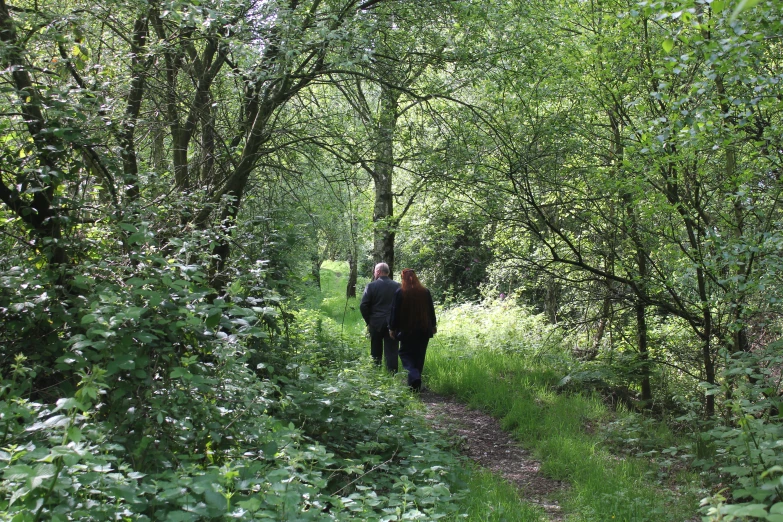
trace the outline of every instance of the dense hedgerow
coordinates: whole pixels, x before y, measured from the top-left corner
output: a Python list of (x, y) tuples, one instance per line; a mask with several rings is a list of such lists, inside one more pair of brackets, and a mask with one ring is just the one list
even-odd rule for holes
[(0, 277), (0, 309), (3, 313), (0, 388), (0, 520), (203, 520), (228, 518), (283, 520), (369, 520), (436, 519), (456, 511), (458, 460), (411, 406), (411, 397), (399, 383), (374, 371), (341, 337), (334, 324), (313, 314), (283, 312), (279, 297), (261, 287), (262, 269), (236, 280), (220, 298), (208, 286), (204, 266), (153, 251), (136, 255), (132, 267), (112, 262), (111, 258), (87, 260), (69, 277), (71, 288), (56, 296), (50, 275), (23, 259), (6, 259), (7, 266)]

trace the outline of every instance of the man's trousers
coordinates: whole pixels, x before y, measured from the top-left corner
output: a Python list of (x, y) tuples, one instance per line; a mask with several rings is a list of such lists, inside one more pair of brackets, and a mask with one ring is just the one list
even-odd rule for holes
[(371, 340), (371, 355), (376, 365), (380, 366), (382, 357), (385, 355), (386, 369), (395, 374), (398, 370), (398, 360), (399, 342), (391, 338), (387, 329), (380, 332), (371, 332), (370, 336)]

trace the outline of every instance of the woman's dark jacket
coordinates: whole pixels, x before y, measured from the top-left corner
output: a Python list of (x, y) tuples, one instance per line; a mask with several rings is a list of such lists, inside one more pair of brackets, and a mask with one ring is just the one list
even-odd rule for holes
[(432, 337), (435, 331), (436, 325), (436, 318), (434, 304), (429, 289), (426, 293), (428, 301), (428, 311), (430, 327), (426, 331), (422, 330), (407, 331), (401, 328), (401, 310), (405, 306), (402, 289), (400, 288), (394, 294), (389, 322), (389, 329), (395, 332), (397, 339), (404, 343), (408, 339), (414, 338), (421, 339), (427, 339)]

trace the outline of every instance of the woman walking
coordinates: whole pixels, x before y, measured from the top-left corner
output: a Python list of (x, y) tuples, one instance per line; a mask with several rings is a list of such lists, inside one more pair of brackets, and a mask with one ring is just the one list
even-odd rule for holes
[(429, 339), (436, 333), (436, 319), (432, 297), (428, 289), (422, 285), (412, 269), (403, 269), (401, 276), (402, 286), (395, 293), (391, 311), (389, 325), (391, 337), (400, 341), (399, 356), (403, 366), (408, 372), (408, 384), (414, 391), (421, 391), (421, 377)]

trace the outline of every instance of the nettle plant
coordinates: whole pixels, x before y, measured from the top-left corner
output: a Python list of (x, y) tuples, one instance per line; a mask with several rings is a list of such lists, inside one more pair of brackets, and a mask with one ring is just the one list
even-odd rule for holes
[(756, 353), (725, 354), (726, 368), (723, 388), (708, 391), (726, 394), (727, 422), (702, 433), (699, 448), (701, 453), (694, 464), (702, 467), (712, 481), (731, 485), (701, 502), (709, 520), (720, 521), (742, 520), (751, 517), (772, 522), (783, 522), (783, 427), (780, 420), (781, 404), (781, 380), (780, 369), (783, 364), (783, 340), (777, 340)]
[[(3, 365), (0, 376), (0, 520), (196, 520), (233, 518), (280, 520), (366, 520), (433, 519), (454, 512), (457, 459), (410, 409), (407, 393), (390, 381), (378, 383), (332, 329), (314, 327), (321, 332), (312, 343), (312, 321), (282, 327), (280, 297), (264, 288), (262, 267), (250, 268), (219, 297), (208, 284), (207, 263), (188, 252), (208, 250), (200, 238), (166, 252), (151, 246), (142, 226), (126, 230), (135, 250), (130, 265), (110, 255), (85, 259), (70, 275), (71, 292), (66, 298), (46, 289), (47, 273), (23, 260), (0, 278), (0, 306), (15, 322), (1, 330), (5, 339), (19, 338), (0, 349), (13, 363)], [(30, 342), (36, 338), (45, 341), (39, 350)]]
[[(13, 356), (14, 364), (4, 365), (0, 393), (0, 487), (3, 491), (0, 512), (15, 520), (82, 518), (113, 519), (121, 515), (158, 517), (158, 510), (177, 512), (182, 506), (203, 504), (203, 514), (219, 515), (237, 508), (221, 493), (218, 498), (204, 488), (193, 497), (160, 501), (165, 481), (219, 474), (224, 466), (239, 469), (214, 482), (230, 493), (252, 463), (255, 477), (279, 468), (278, 458), (286, 461), (288, 452), (276, 448), (300, 437), (299, 432), (263, 414), (275, 387), (260, 380), (244, 366), (250, 340), (257, 346), (270, 337), (269, 320), (276, 310), (266, 302), (276, 298), (271, 295), (231, 295), (219, 299), (207, 284), (206, 272), (201, 264), (187, 264), (176, 256), (138, 248), (132, 265), (124, 265), (119, 257), (89, 258), (68, 273), (69, 290), (58, 296), (46, 283), (51, 279), (45, 270), (32, 267), (23, 258), (2, 277), (2, 308), (8, 320), (2, 336), (14, 340), (3, 348), (4, 358)], [(234, 467), (230, 463), (250, 447), (260, 455), (258, 464), (250, 460)], [(131, 234), (129, 244), (140, 244), (145, 236)], [(296, 454), (297, 443), (289, 446)]]
[[(99, 381), (106, 373), (85, 374), (74, 397), (61, 399), (53, 406), (15, 398), (16, 384), (26, 371), (21, 359), (19, 368), (3, 383), (0, 407), (5, 424), (0, 459), (1, 482), (0, 517), (10, 520), (70, 520), (77, 519), (188, 520), (221, 519), (227, 515), (247, 519), (320, 519), (331, 497), (319, 493), (324, 482), (321, 471), (334, 463), (324, 448), (305, 440), (299, 430), (263, 413), (273, 387), (260, 381), (242, 365), (226, 364), (213, 377), (221, 382), (211, 401), (205, 401), (204, 393), (195, 393), (188, 409), (192, 417), (153, 419), (143, 440), (122, 444), (114, 423), (97, 420), (102, 416), (97, 401), (107, 390)], [(189, 443), (203, 443), (202, 453), (185, 450)], [(164, 442), (162, 438), (179, 430), (176, 440)], [(216, 431), (199, 434), (192, 431), (211, 427)], [(171, 450), (178, 443), (182, 453)], [(141, 452), (147, 452), (147, 459), (142, 461)]]

